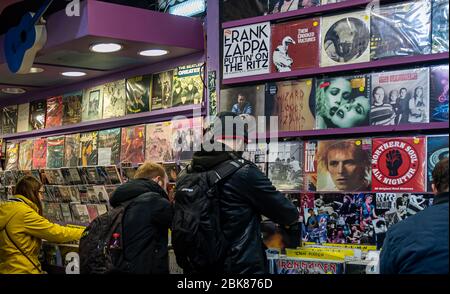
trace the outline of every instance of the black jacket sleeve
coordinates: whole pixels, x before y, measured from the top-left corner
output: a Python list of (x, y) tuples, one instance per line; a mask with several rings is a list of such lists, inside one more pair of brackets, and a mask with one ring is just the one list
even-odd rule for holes
[(283, 225), (289, 225), (298, 221), (298, 211), (295, 205), (290, 201), (272, 185), (271, 181), (255, 166), (245, 167), (246, 175), (244, 180), (246, 183), (245, 187), (247, 187), (247, 193), (249, 200), (259, 213), (269, 218), (276, 223)]
[(169, 201), (167, 199), (163, 198), (159, 198), (154, 208), (154, 213), (155, 217), (154, 220), (157, 224), (162, 226), (164, 227), (171, 228), (172, 221), (173, 217), (173, 208)]

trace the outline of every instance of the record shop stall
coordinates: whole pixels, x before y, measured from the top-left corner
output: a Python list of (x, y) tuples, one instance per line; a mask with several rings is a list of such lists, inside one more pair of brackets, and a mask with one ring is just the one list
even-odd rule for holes
[[(193, 145), (201, 135), (206, 102), (204, 32), (202, 19), (178, 16), (132, 7), (91, 0), (82, 2), (81, 13), (84, 17), (66, 17), (64, 9), (50, 14), (46, 18), (47, 41), (32, 61), (33, 68), (25, 73), (12, 66), (11, 56), (0, 54), (1, 159), (0, 180), (0, 202), (14, 195), (15, 182), (25, 175), (32, 175), (44, 182), (43, 214), (49, 220), (60, 224), (85, 227), (94, 219), (108, 211), (110, 197), (117, 186), (132, 178), (139, 165), (148, 160), (163, 164), (169, 177), (169, 192), (173, 191), (178, 172), (192, 156)], [(56, 245), (44, 242), (42, 258), (44, 267), (49, 273), (77, 273), (77, 244)], [(179, 272), (171, 252), (171, 272)], [(165, 35), (156, 29), (165, 23), (175, 24), (165, 28)]]
[[(382, 1), (379, 7), (368, 7), (369, 1), (243, 1), (223, 0), (221, 14), (221, 90), (217, 104), (220, 111), (226, 110), (249, 116), (266, 118), (265, 132), (257, 125), (259, 135), (266, 139), (249, 144), (245, 157), (253, 161), (298, 208), (300, 227), (297, 232), (289, 232), (267, 220), (263, 222), (263, 233), (268, 250), (271, 272), (279, 274), (346, 273), (377, 273), (379, 253), (387, 231), (391, 226), (432, 205), (431, 174), (435, 164), (443, 157), (448, 157), (448, 73), (448, 1)], [(271, 129), (269, 119), (277, 116), (278, 130)], [(349, 164), (340, 169), (338, 165), (343, 157)], [(271, 139), (278, 139), (278, 144), (271, 144)]]

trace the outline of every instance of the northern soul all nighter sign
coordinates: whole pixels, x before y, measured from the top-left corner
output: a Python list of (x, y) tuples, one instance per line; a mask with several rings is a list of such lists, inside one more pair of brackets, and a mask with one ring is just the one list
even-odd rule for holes
[(266, 22), (257, 24), (227, 29), (224, 30), (223, 66), (223, 79), (263, 74), (270, 73), (270, 43), (271, 29), (270, 22)]

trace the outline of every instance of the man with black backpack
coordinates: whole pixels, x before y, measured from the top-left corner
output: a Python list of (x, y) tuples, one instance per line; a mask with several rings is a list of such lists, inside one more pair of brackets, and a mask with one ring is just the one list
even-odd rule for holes
[(110, 199), (110, 203), (113, 209), (94, 220), (85, 232), (80, 242), (80, 270), (82, 274), (124, 273), (135, 274), (169, 274), (168, 241), (168, 230), (172, 222), (173, 212), (166, 190), (168, 178), (164, 168), (159, 164), (148, 162), (139, 167), (133, 179), (117, 188)]
[[(172, 230), (172, 241), (178, 264), (183, 268), (185, 273), (226, 273), (259, 274), (268, 272), (266, 255), (261, 232), (261, 214), (278, 223), (284, 225), (296, 224), (298, 219), (298, 209), (275, 188), (267, 177), (252, 163), (242, 159), (243, 148), (248, 139), (247, 129), (244, 120), (239, 116), (230, 112), (221, 112), (205, 131), (202, 150), (195, 153), (191, 164), (178, 175), (175, 194), (174, 215)], [(206, 151), (205, 144), (214, 144), (214, 150)], [(231, 127), (226, 125), (230, 120), (234, 123)]]

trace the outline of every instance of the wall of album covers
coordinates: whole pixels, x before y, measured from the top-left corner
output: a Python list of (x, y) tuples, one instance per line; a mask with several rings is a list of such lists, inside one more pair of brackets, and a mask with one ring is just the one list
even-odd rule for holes
[(204, 85), (201, 73), (202, 64), (194, 64), (179, 67), (164, 72), (134, 77), (108, 83), (91, 88), (28, 103), (4, 107), (0, 112), (1, 118), (1, 133), (5, 135), (47, 128), (51, 128), (83, 122), (124, 116), (138, 113), (189, 105), (201, 104), (204, 96)]

